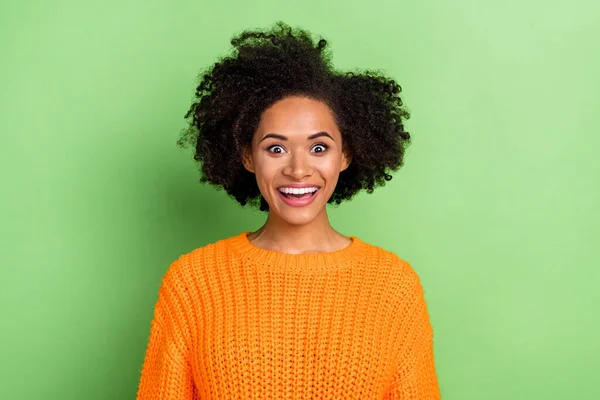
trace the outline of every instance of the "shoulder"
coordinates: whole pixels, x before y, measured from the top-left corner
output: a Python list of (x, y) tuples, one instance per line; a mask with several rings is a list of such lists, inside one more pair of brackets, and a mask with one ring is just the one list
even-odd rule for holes
[(420, 277), (409, 261), (401, 257), (394, 252), (373, 244), (367, 243), (363, 241), (368, 254), (365, 258), (371, 260), (376, 264), (378, 268), (382, 269), (386, 272), (391, 283), (405, 287), (415, 287), (420, 288)]
[(180, 283), (195, 280), (206, 272), (215, 270), (219, 265), (225, 263), (228, 257), (229, 244), (233, 239), (238, 237), (239, 235), (228, 238), (219, 240), (194, 249), (182, 254), (172, 262), (163, 277), (163, 284), (168, 285), (178, 282)]
[(398, 269), (407, 272), (412, 269), (410, 263), (405, 259), (401, 257), (394, 252), (383, 248), (379, 246), (369, 243), (359, 239), (362, 243), (363, 248), (365, 249), (364, 252), (367, 258), (372, 260), (376, 260), (380, 264), (384, 264), (389, 265), (395, 269)]
[(420, 312), (426, 308), (425, 295), (424, 289), (419, 275), (410, 262), (393, 252), (374, 245), (368, 245), (372, 253), (378, 261), (375, 266), (380, 273), (379, 277), (381, 278), (378, 288), (386, 300), (390, 304), (392, 309), (399, 310), (403, 310), (403, 315), (410, 312)]

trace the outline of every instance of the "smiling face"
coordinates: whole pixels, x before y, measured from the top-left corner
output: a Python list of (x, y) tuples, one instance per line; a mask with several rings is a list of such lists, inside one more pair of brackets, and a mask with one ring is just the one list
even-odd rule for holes
[(304, 225), (326, 215), (326, 205), (336, 186), (340, 172), (347, 168), (350, 160), (343, 151), (341, 134), (330, 109), (325, 103), (304, 97), (292, 96), (280, 100), (264, 111), (256, 131), (253, 136), (251, 148), (244, 154), (243, 162), (246, 169), (255, 174), (259, 189), (269, 206), (270, 217), (276, 217), (292, 225)]

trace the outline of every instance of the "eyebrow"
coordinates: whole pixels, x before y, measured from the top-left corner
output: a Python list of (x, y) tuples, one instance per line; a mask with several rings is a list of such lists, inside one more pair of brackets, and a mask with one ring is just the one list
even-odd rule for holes
[[(280, 134), (272, 133), (270, 133), (266, 135), (261, 139), (261, 142), (269, 138), (271, 138), (278, 139), (283, 141), (287, 141), (288, 139), (287, 137)], [(331, 135), (326, 132), (322, 131), (324, 132), (319, 132), (311, 135), (306, 139), (311, 140), (321, 137), (327, 137), (331, 139), (333, 141), (335, 141)]]

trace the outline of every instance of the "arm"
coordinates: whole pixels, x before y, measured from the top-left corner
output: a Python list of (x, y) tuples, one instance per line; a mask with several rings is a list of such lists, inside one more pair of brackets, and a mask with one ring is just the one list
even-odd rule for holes
[(402, 324), (402, 331), (406, 333), (402, 344), (403, 348), (401, 361), (396, 372), (388, 398), (390, 400), (440, 400), (440, 393), (435, 370), (433, 347), (433, 332), (424, 297), (424, 293), (418, 277), (411, 269), (410, 287), (407, 291), (406, 308), (402, 311), (405, 313)]
[(136, 400), (198, 400), (193, 380), (190, 364), (187, 356), (188, 352), (185, 341), (184, 335), (186, 323), (180, 305), (182, 304), (181, 299), (173, 288), (167, 273), (163, 281), (155, 308), (150, 332), (150, 336), (146, 352), (137, 393)]

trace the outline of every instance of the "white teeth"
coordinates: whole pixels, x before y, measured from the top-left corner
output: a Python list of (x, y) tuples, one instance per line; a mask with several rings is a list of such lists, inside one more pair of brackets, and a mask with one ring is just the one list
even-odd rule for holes
[(319, 189), (316, 187), (299, 188), (295, 188), (281, 187), (283, 188), (279, 188), (279, 191), (283, 193), (290, 194), (296, 194), (296, 195), (300, 194), (313, 193), (317, 191)]

